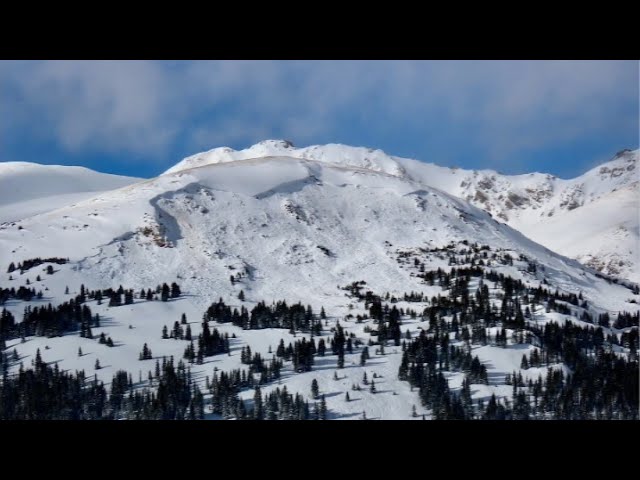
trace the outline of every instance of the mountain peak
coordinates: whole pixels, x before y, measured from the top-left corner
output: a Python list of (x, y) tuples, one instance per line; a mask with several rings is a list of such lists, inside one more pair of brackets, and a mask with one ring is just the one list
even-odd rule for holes
[(637, 175), (637, 170), (638, 158), (640, 155), (640, 150), (635, 150), (625, 149), (620, 151), (610, 160), (592, 169), (579, 178), (583, 177), (588, 178), (592, 177), (599, 178), (601, 181), (614, 182), (613, 186), (618, 188), (634, 182), (638, 180)]
[(404, 176), (405, 172), (402, 166), (391, 156), (382, 151), (364, 147), (356, 147), (339, 144), (316, 145), (300, 148), (296, 148), (291, 141), (268, 139), (255, 144), (243, 150), (237, 150), (227, 147), (221, 147), (187, 157), (163, 174), (170, 174), (185, 170), (209, 165), (271, 157), (286, 157), (303, 160), (318, 162), (337, 167), (372, 171), (398, 177)]

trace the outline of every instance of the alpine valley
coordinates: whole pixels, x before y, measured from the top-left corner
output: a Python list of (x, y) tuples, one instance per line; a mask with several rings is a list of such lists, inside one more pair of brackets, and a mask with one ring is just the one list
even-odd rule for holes
[(333, 144), (298, 148), (286, 141), (267, 140), (242, 151), (222, 147), (188, 157), (158, 177), (146, 180), (98, 173), (83, 168), (0, 162), (0, 330), (1, 354), (0, 419), (638, 419), (638, 324), (640, 307), (638, 151), (622, 150), (610, 161), (570, 181), (542, 173), (508, 176), (490, 170), (467, 171), (391, 156), (379, 150)]

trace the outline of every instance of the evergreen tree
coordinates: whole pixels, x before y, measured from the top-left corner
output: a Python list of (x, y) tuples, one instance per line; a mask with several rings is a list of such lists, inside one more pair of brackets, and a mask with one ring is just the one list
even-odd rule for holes
[(240, 301), (244, 301), (245, 299), (245, 295), (243, 290), (242, 289), (238, 295), (238, 298)]
[(321, 397), (319, 412), (319, 419), (322, 420), (326, 420), (327, 418), (327, 407), (324, 393)]
[(319, 388), (317, 380), (314, 378), (312, 381), (311, 386), (311, 390), (312, 398), (317, 399), (319, 395)]
[(255, 388), (254, 399), (254, 420), (263, 420), (264, 416), (263, 407), (263, 402), (260, 387), (258, 384)]
[(163, 302), (167, 302), (170, 296), (170, 290), (169, 286), (165, 283), (163, 283), (161, 290), (161, 299)]

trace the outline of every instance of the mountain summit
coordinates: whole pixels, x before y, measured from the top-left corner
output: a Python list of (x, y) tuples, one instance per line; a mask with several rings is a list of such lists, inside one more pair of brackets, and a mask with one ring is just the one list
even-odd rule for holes
[(164, 174), (174, 173), (183, 170), (209, 165), (269, 157), (280, 157), (302, 159), (343, 167), (370, 170), (394, 176), (404, 176), (404, 171), (395, 158), (382, 151), (363, 147), (355, 147), (339, 144), (316, 145), (302, 148), (295, 148), (291, 142), (284, 140), (265, 140), (246, 149), (237, 151), (227, 147), (217, 148), (188, 157), (183, 160), (168, 170)]
[(431, 163), (392, 156), (380, 150), (336, 144), (320, 145), (298, 148), (287, 140), (265, 140), (239, 152), (224, 146), (188, 157), (166, 171), (165, 175), (203, 166), (273, 157), (305, 160), (348, 169), (368, 170), (421, 183), (463, 199), (493, 215), (497, 219), (520, 231), (534, 240), (561, 254), (574, 258), (607, 274), (640, 281), (637, 259), (640, 254), (639, 197), (638, 152), (626, 149), (619, 152), (609, 161), (573, 179), (561, 179), (549, 174), (537, 173), (518, 175), (504, 175), (492, 170), (469, 170), (441, 167)]

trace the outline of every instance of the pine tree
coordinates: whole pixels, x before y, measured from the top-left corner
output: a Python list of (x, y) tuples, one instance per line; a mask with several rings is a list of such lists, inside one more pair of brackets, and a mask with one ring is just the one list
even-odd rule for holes
[(146, 343), (145, 343), (141, 352), (139, 356), (139, 360), (145, 360), (152, 359), (152, 353), (150, 349), (148, 347)]
[(418, 416), (417, 411), (415, 403), (412, 407), (412, 417), (415, 418)]
[(344, 350), (341, 348), (338, 353), (337, 368), (341, 369), (344, 368)]
[(182, 313), (181, 317), (181, 321), (180, 323), (184, 325), (187, 324), (187, 320), (186, 315), (185, 313)]
[(523, 354), (520, 367), (521, 369), (525, 369), (525, 370), (529, 368), (527, 357), (525, 354)]
[(370, 386), (370, 392), (372, 393), (376, 393), (375, 383), (374, 380), (372, 380)]
[(243, 290), (242, 289), (238, 295), (238, 299), (241, 301), (245, 301), (245, 295)]
[(319, 419), (322, 420), (326, 420), (327, 418), (327, 407), (324, 393), (321, 397), (319, 413)]
[(101, 365), (100, 364), (99, 359), (96, 359), (95, 366), (95, 370), (97, 370), (101, 369)]
[(345, 401), (348, 402), (350, 401), (350, 398), (348, 390), (346, 393), (345, 391)]
[(319, 395), (319, 388), (317, 380), (314, 378), (312, 381), (311, 386), (311, 390), (312, 398), (317, 399)]
[(165, 325), (162, 330), (162, 339), (167, 339), (169, 338), (168, 334), (168, 330), (166, 325)]
[(83, 353), (81, 347), (79, 347), (78, 350), (78, 357), (82, 357), (83, 355)]
[(259, 385), (257, 385), (255, 389), (254, 398), (254, 420), (263, 420), (263, 404), (261, 392)]
[(163, 283), (161, 290), (161, 299), (163, 302), (167, 302), (170, 296), (170, 290), (169, 286), (165, 283)]

